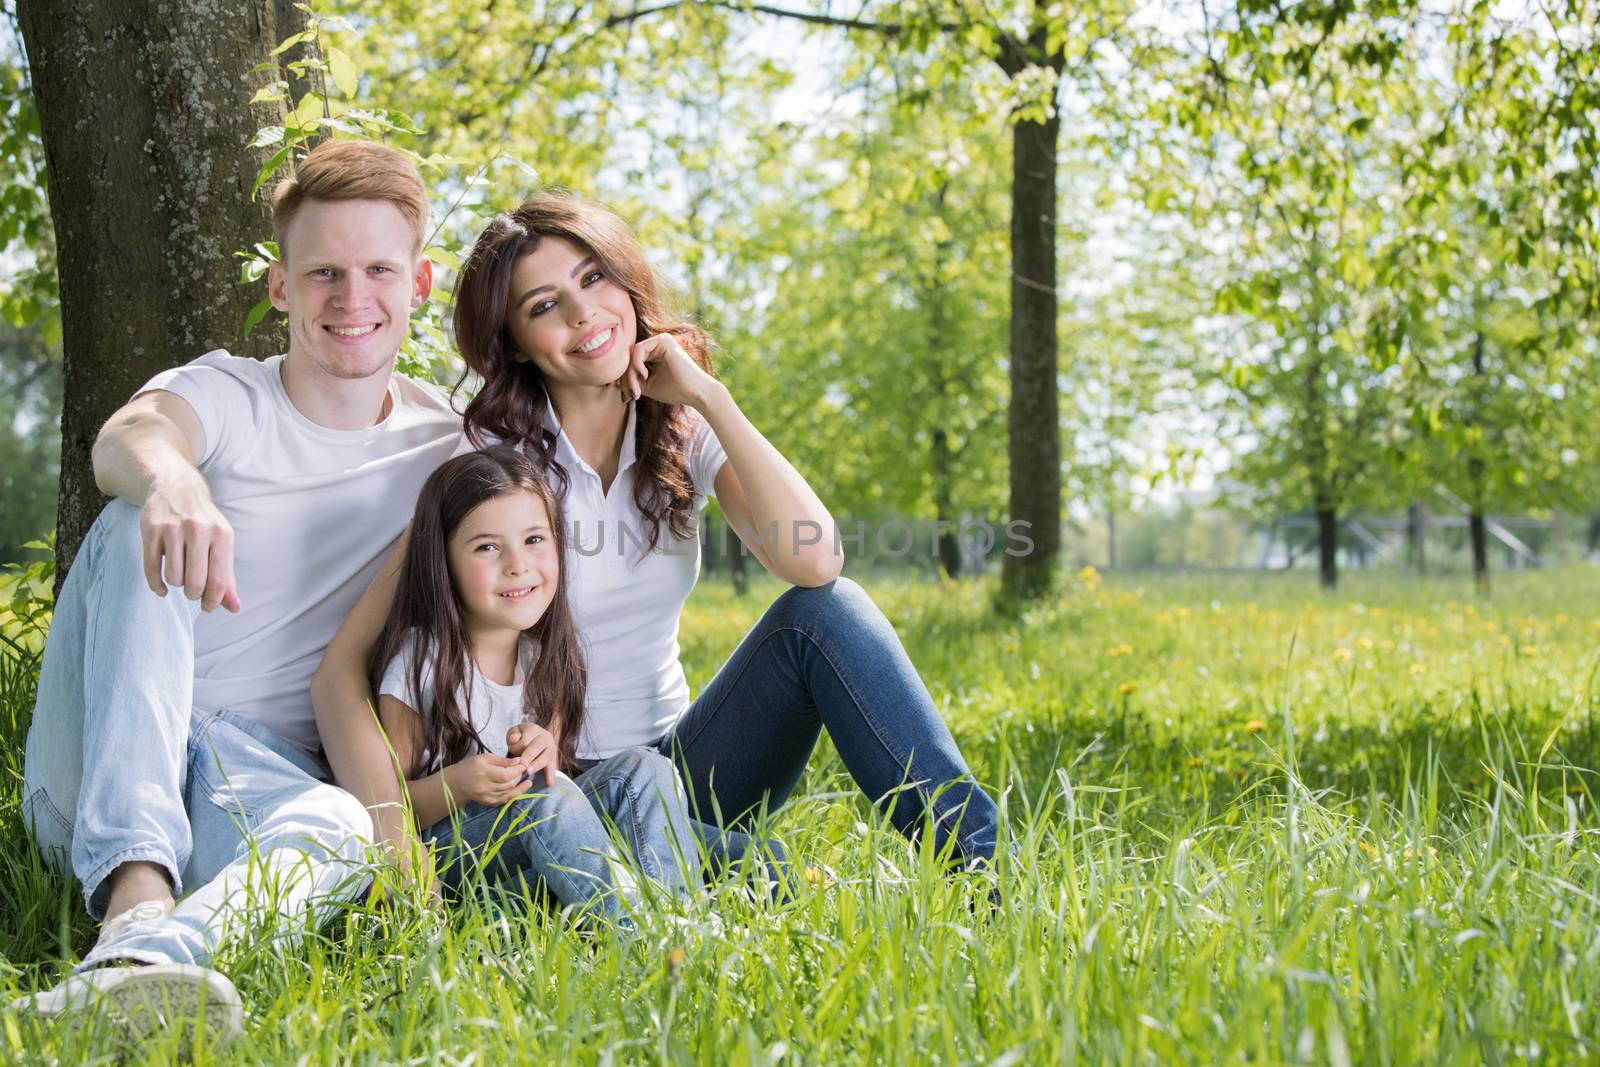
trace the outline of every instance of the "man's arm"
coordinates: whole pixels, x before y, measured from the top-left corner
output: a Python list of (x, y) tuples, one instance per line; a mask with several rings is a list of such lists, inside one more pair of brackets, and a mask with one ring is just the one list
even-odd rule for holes
[(206, 436), (198, 415), (186, 400), (166, 390), (152, 390), (136, 397), (112, 415), (100, 431), (92, 453), (96, 484), (102, 491), (140, 507), (145, 576), (152, 591), (164, 597), (169, 586), (181, 586), (189, 599), (200, 599), (202, 610), (210, 611), (220, 604), (232, 612), (240, 610), (233, 570), (233, 530), (212, 500), (209, 488), (197, 468), (197, 458), (205, 453)]

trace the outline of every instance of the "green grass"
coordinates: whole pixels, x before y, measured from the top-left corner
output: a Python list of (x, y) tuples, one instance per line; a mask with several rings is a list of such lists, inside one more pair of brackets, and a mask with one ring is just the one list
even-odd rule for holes
[[(805, 884), (787, 907), (759, 902), (732, 883), (685, 909), (661, 908), (636, 942), (591, 941), (542, 911), (360, 907), (292, 949), (262, 931), (231, 944), (220, 962), (247, 999), (249, 1038), (215, 1059), (247, 1063), (441, 1062), (1326, 1063), (1593, 1061), (1600, 1004), (1600, 870), (1594, 804), (1600, 745), (1592, 683), (1600, 637), (1600, 574), (1574, 570), (1498, 576), (1493, 601), (1474, 600), (1463, 581), (1358, 574), (1332, 599), (1298, 576), (1076, 578), (1059, 596), (1016, 619), (991, 613), (992, 585), (873, 584), (980, 778), (1000, 791), (1018, 851), (1002, 863), (1005, 905), (987, 913), (981, 885), (941, 874), (936, 862), (882, 827), (825, 743), (773, 829), (805, 857), (835, 869), (837, 884)], [(0, 992), (45, 985), (94, 938), (71, 886), (43, 873), (18, 825), (18, 780), (31, 680), (14, 653), (0, 673), (0, 729), (6, 774), (0, 789)], [(703, 684), (777, 589), (760, 585), (745, 600), (707, 582), (692, 601), (682, 632), (692, 685)], [(69, 1062), (113, 1055), (102, 1034), (80, 1035), (0, 1016), (0, 1056)]]

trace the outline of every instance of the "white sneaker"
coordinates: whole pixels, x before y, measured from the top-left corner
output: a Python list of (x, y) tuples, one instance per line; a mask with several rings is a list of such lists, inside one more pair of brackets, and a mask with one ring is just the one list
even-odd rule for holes
[(164, 901), (145, 901), (105, 921), (100, 929), (95, 948), (97, 949), (133, 923), (163, 918), (174, 910), (175, 902), (169, 899)]
[(242, 1003), (231, 981), (219, 972), (186, 963), (153, 965), (100, 967), (70, 976), (53, 989), (14, 1001), (9, 1007), (11, 1011), (30, 1011), (42, 1017), (75, 1016), (87, 1024), (100, 1012), (118, 1030), (125, 1048), (136, 1049), (152, 1034), (174, 1028), (182, 1028), (181, 1047), (189, 1051), (200, 1038), (215, 1046), (234, 1038), (242, 1028)]

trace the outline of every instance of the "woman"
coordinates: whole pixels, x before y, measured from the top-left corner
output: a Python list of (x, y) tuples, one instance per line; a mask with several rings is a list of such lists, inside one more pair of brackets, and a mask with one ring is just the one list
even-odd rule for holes
[[(571, 601), (588, 660), (589, 701), (578, 758), (597, 761), (630, 746), (648, 744), (676, 760), (698, 818), (724, 824), (785, 802), (825, 727), (858, 786), (910, 837), (931, 817), (936, 847), (970, 867), (990, 862), (996, 843), (997, 807), (975, 782), (889, 622), (856, 583), (839, 577), (843, 561), (831, 516), (801, 475), (753, 426), (711, 371), (704, 333), (665, 314), (651, 269), (626, 225), (602, 207), (563, 194), (545, 193), (494, 219), (475, 244), (457, 284), (454, 331), (465, 362), (485, 383), (464, 411), (468, 437), (478, 447), (503, 442), (524, 449), (561, 488), (572, 534)], [(692, 703), (677, 652), (680, 611), (699, 573), (697, 514), (707, 496), (716, 497), (729, 524), (768, 571), (792, 585), (770, 608)], [(319, 727), (339, 782), (370, 803), (396, 799), (361, 666), (393, 593), (391, 565), (333, 641), (313, 689)]]

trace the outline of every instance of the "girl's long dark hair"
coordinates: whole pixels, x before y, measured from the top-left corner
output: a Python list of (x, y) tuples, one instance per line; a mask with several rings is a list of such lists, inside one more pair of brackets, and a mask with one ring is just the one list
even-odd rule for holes
[[(534, 463), (510, 447), (497, 447), (452, 458), (434, 471), (420, 490), (406, 546), (398, 588), (387, 620), (366, 667), (375, 689), (388, 665), (410, 643), (414, 651), (405, 666), (409, 691), (422, 697), (424, 666), (432, 668), (431, 703), (424, 717), (429, 749), (445, 767), (488, 748), (472, 726), (469, 709), (471, 666), (466, 626), (450, 575), (447, 546), (458, 526), (471, 511), (488, 500), (523, 491), (531, 492), (544, 504), (561, 564), (557, 591), (541, 618), (525, 634), (538, 642), (539, 655), (525, 676), (523, 703), (533, 721), (559, 734), (559, 763), (564, 773), (575, 773), (575, 748), (584, 722), (586, 670), (566, 594), (565, 526), (559, 500)], [(424, 767), (407, 768), (408, 775), (420, 773)]]
[[(469, 370), (481, 376), (484, 385), (465, 407), (464, 422), (469, 439), (479, 448), (493, 440), (522, 445), (559, 484), (563, 496), (569, 484), (567, 473), (554, 461), (555, 437), (543, 427), (548, 394), (543, 375), (532, 362), (517, 362), (517, 350), (506, 324), (511, 274), (519, 258), (534, 251), (545, 236), (561, 237), (593, 257), (606, 276), (629, 293), (636, 314), (637, 335), (629, 345), (661, 333), (671, 333), (688, 355), (710, 374), (709, 341), (703, 330), (667, 315), (652, 271), (628, 226), (609, 210), (561, 191), (549, 191), (531, 197), (515, 210), (495, 217), (479, 237), (463, 266), (454, 296), (453, 328), (457, 345)], [(634, 501), (648, 528), (650, 550), (659, 549), (663, 522), (678, 540), (693, 533), (693, 488), (685, 453), (690, 429), (687, 410), (643, 397), (637, 403), (635, 438), (637, 475), (633, 488)]]

